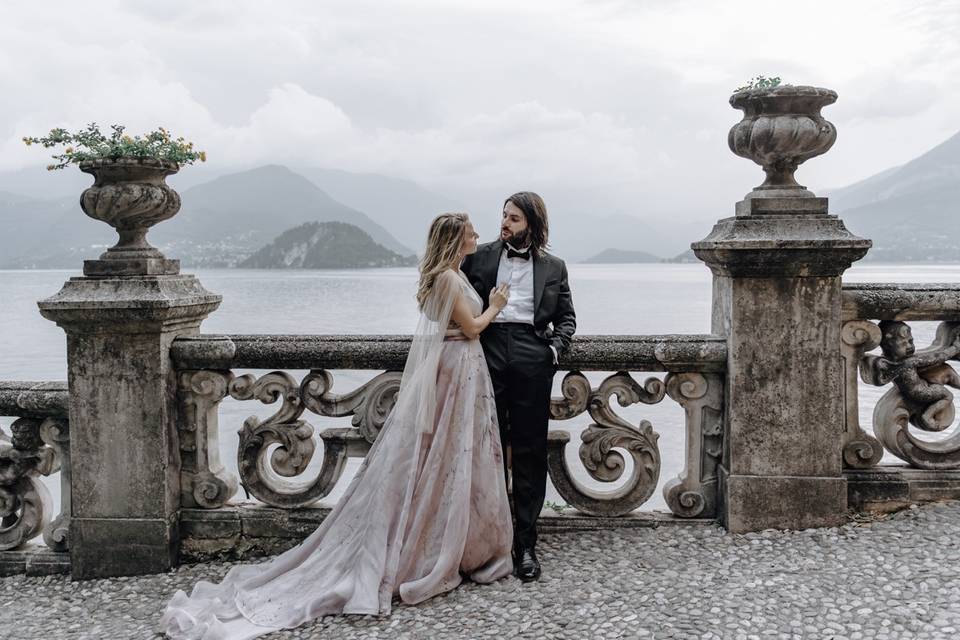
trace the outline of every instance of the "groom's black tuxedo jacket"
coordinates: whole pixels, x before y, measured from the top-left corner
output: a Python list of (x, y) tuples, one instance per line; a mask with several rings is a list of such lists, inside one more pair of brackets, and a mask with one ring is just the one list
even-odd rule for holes
[[(534, 295), (534, 329), (537, 336), (554, 346), (560, 355), (566, 352), (576, 328), (576, 319), (564, 261), (551, 254), (533, 255)], [(475, 253), (466, 257), (461, 268), (483, 301), (484, 309), (488, 307), (490, 290), (497, 285), (497, 276), (501, 254), (505, 244), (498, 240), (493, 242), (480, 245)]]

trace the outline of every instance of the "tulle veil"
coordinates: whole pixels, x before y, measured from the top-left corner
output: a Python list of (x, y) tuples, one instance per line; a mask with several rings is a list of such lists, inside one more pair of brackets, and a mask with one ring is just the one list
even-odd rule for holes
[(444, 339), (447, 333), (454, 305), (465, 278), (456, 274), (451, 270), (446, 270), (437, 276), (429, 296), (422, 308), (401, 379), (400, 390), (393, 412), (399, 415), (412, 417), (413, 424), (420, 433), (431, 433), (435, 426), (437, 401), (436, 396), (438, 367)]
[[(449, 270), (439, 275), (421, 312), (404, 369), (398, 398), (379, 435), (346, 492), (321, 525), (303, 543), (263, 564), (237, 566), (230, 570), (220, 584), (200, 581), (189, 596), (181, 591), (174, 596), (160, 622), (161, 629), (177, 640), (233, 640), (254, 638), (274, 630), (294, 627), (318, 616), (333, 613), (388, 614), (398, 571), (399, 557), (424, 440), (432, 437), (437, 417), (437, 376), (444, 340), (458, 294), (469, 284), (462, 275)], [(371, 520), (390, 522), (391, 526), (369, 528)]]

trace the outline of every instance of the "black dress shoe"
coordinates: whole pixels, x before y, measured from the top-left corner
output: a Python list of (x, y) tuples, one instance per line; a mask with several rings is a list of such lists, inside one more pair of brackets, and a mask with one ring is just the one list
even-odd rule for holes
[(529, 582), (538, 580), (541, 575), (541, 567), (533, 548), (523, 548), (518, 550), (516, 572), (519, 579), (524, 582)]

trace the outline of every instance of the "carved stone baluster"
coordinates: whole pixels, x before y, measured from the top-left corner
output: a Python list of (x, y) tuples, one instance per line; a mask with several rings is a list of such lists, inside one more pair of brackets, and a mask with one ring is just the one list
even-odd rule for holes
[(44, 443), (53, 450), (60, 474), (60, 513), (42, 530), (43, 538), (48, 547), (55, 551), (67, 551), (69, 547), (69, 536), (71, 513), (71, 478), (70, 439), (68, 423), (66, 419), (54, 418), (46, 418), (39, 427), (39, 434)]
[(373, 444), (377, 437), (395, 403), (400, 386), (401, 371), (388, 371), (380, 374), (354, 391), (344, 394), (335, 394), (331, 392), (333, 380), (329, 370), (312, 370), (301, 383), (301, 396), (307, 409), (319, 415), (333, 417), (341, 417), (353, 415), (352, 423), (369, 444)]
[(684, 408), (686, 419), (686, 462), (684, 471), (677, 477), (667, 482), (663, 490), (665, 499), (673, 514), (683, 517), (711, 518), (716, 516), (717, 484), (717, 469), (721, 459), (723, 442), (723, 381), (720, 375), (686, 372), (668, 374), (665, 381), (667, 394)]
[(845, 467), (863, 469), (875, 466), (883, 456), (883, 447), (877, 439), (864, 431), (859, 420), (859, 412), (858, 375), (861, 357), (879, 345), (881, 337), (880, 329), (872, 322), (864, 320), (845, 321), (841, 331), (841, 355), (844, 367), (844, 386), (845, 426), (843, 444), (843, 458)]
[(219, 443), (218, 408), (234, 378), (230, 371), (182, 371), (179, 376), (179, 382), (181, 418), (179, 428), (181, 459), (181, 506), (191, 508), (217, 508), (222, 506), (237, 492), (238, 484), (236, 476), (224, 468), (219, 457)]
[(564, 453), (569, 437), (565, 432), (558, 433), (548, 441), (548, 469), (555, 488), (568, 503), (584, 513), (601, 516), (616, 516), (628, 513), (642, 504), (652, 495), (659, 478), (660, 454), (657, 442), (658, 436), (650, 422), (643, 420), (637, 428), (621, 418), (610, 408), (610, 397), (616, 395), (619, 405), (626, 407), (636, 403), (654, 404), (661, 401), (665, 394), (664, 382), (654, 377), (648, 378), (642, 386), (624, 371), (607, 377), (596, 391), (591, 391), (589, 383), (581, 372), (569, 372), (561, 385), (564, 398), (551, 402), (551, 418), (560, 420), (569, 419), (587, 410), (595, 421), (581, 434), (580, 459), (590, 476), (602, 482), (614, 482), (622, 476), (626, 468), (626, 461), (618, 449), (627, 451), (632, 458), (633, 468), (630, 478), (619, 488), (611, 491), (596, 491), (583, 486), (572, 478)]
[(944, 438), (934, 441), (919, 438), (910, 431), (910, 424), (923, 431), (942, 432), (952, 426), (955, 416), (954, 397), (947, 387), (960, 388), (960, 375), (946, 361), (960, 359), (960, 322), (944, 322), (939, 325), (933, 344), (925, 349), (915, 350), (910, 325), (896, 321), (885, 321), (880, 323), (882, 356), (866, 355), (861, 360), (861, 374), (867, 383), (879, 386), (892, 382), (893, 386), (877, 403), (873, 416), (874, 432), (887, 450), (913, 466), (924, 469), (945, 470), (960, 468), (960, 428), (956, 427)]
[(54, 450), (42, 444), (39, 432), (41, 420), (30, 418), (20, 418), (11, 425), (12, 437), (9, 444), (0, 444), (0, 551), (17, 549), (39, 534), (50, 521), (52, 510), (52, 500), (45, 486), (37, 479), (37, 475), (53, 473), (56, 463)]
[[(293, 477), (303, 473), (315, 453), (314, 430), (310, 424), (299, 419), (305, 408), (300, 396), (300, 386), (287, 372), (275, 371), (258, 378), (248, 374), (237, 377), (227, 386), (230, 396), (239, 400), (258, 399), (266, 405), (282, 400), (279, 410), (263, 421), (252, 415), (245, 422), (239, 433), (238, 465), (243, 486), (248, 492), (267, 504), (285, 508), (307, 506), (318, 498), (320, 492), (315, 484), (305, 487), (283, 481), (283, 477)], [(273, 444), (278, 446), (268, 455)]]
[[(274, 415), (264, 420), (253, 417), (248, 418), (240, 432), (240, 450), (238, 456), (241, 479), (246, 490), (266, 504), (283, 508), (294, 508), (307, 506), (328, 495), (342, 475), (347, 458), (364, 456), (378, 436), (395, 402), (401, 374), (395, 371), (381, 373), (359, 388), (342, 395), (332, 393), (333, 377), (327, 370), (313, 370), (298, 384), (288, 373), (277, 371), (258, 378), (248, 374), (235, 379), (227, 386), (231, 397), (241, 400), (258, 399), (265, 403), (272, 403), (282, 399), (281, 407)], [(322, 466), (316, 478), (309, 482), (288, 482), (283, 479), (302, 474), (315, 453), (314, 428), (308, 423), (299, 419), (306, 408), (319, 415), (334, 417), (353, 416), (353, 428), (332, 428), (320, 434), (324, 447)], [(278, 445), (268, 459), (267, 452), (274, 444)]]

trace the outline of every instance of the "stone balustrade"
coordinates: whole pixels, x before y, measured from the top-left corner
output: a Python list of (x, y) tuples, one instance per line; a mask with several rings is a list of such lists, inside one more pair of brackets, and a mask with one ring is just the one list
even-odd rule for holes
[[(626, 419), (613, 406), (653, 405), (669, 397), (684, 409), (686, 468), (663, 488), (673, 523), (713, 517), (732, 532), (831, 526), (845, 521), (848, 508), (894, 508), (915, 500), (960, 496), (960, 430), (954, 429), (953, 388), (960, 388), (960, 377), (949, 363), (960, 356), (960, 285), (842, 285), (843, 273), (870, 250), (871, 241), (852, 235), (823, 199), (795, 181), (798, 165), (829, 150), (837, 132), (820, 112), (838, 98), (826, 88), (787, 85), (740, 90), (729, 101), (744, 114), (727, 138), (732, 151), (762, 166), (767, 179), (738, 201), (692, 249), (713, 273), (712, 335), (578, 336), (560, 366), (565, 373), (551, 407), (548, 467), (557, 492), (587, 519), (615, 527), (649, 499), (660, 479), (661, 453), (653, 423)], [(166, 571), (183, 560), (213, 554), (243, 555), (252, 539), (287, 538), (283, 544), (266, 543), (260, 550), (278, 549), (313, 530), (324, 513), (314, 505), (334, 488), (349, 458), (367, 455), (393, 405), (410, 340), (409, 336), (201, 335), (200, 325), (222, 300), (144, 240), (144, 233), (162, 217), (175, 214), (180, 199), (162, 178), (177, 168), (142, 159), (117, 162), (140, 168), (97, 180), (121, 192), (139, 192), (147, 184), (165, 193), (163, 211), (141, 211), (134, 198), (117, 200), (117, 214), (126, 221), (119, 242), (38, 306), (42, 315), (66, 332), (68, 383), (0, 383), (0, 414), (16, 418), (0, 450), (0, 569), (34, 562), (22, 548), (40, 534), (58, 558), (49, 561), (79, 579)], [(226, 398), (276, 405), (269, 418), (250, 417), (241, 427), (236, 473), (219, 460), (219, 408)], [(874, 410), (872, 436), (859, 423), (858, 381), (889, 388)], [(40, 478), (59, 471), (63, 487), (62, 513), (53, 520)], [(371, 371), (371, 378), (346, 394), (332, 392), (334, 370)], [(557, 424), (590, 415), (577, 450), (581, 472), (570, 470), (570, 432)], [(910, 321), (940, 321), (933, 344), (917, 351), (913, 344)], [(306, 415), (350, 419), (350, 425), (315, 432)], [(248, 509), (229, 505), (241, 486), (266, 506)], [(324, 457), (314, 478), (305, 477), (320, 438)], [(905, 466), (878, 465), (885, 450), (905, 461)], [(83, 196), (88, 209), (95, 204), (96, 189)], [(583, 486), (584, 474), (606, 490)]]
[[(955, 497), (960, 494), (960, 428), (955, 425), (954, 395), (948, 388), (960, 388), (960, 377), (948, 361), (960, 359), (960, 284), (904, 284), (882, 283), (845, 285), (843, 289), (842, 355), (845, 375), (844, 394), (845, 405), (844, 458), (852, 482), (851, 503), (861, 507), (882, 501), (892, 505), (939, 497)], [(888, 388), (874, 408), (871, 435), (859, 424), (860, 383)], [(914, 345), (912, 330), (907, 321), (939, 321), (932, 345)], [(879, 466), (885, 450), (906, 463), (907, 467)], [(931, 471), (925, 475), (914, 470)]]
[[(226, 397), (280, 404), (275, 413), (266, 419), (249, 418), (240, 430), (239, 480), (247, 492), (269, 506), (291, 509), (311, 506), (330, 493), (342, 475), (347, 458), (365, 456), (393, 407), (410, 338), (405, 336), (199, 336), (176, 339), (171, 349), (178, 377), (180, 403), (181, 497), (183, 507), (213, 509), (224, 506), (237, 492), (238, 479), (219, 462), (217, 405)], [(668, 395), (685, 409), (686, 420), (686, 469), (665, 486), (665, 500), (675, 514), (682, 517), (714, 517), (716, 508), (716, 467), (722, 451), (722, 375), (726, 361), (726, 343), (721, 337), (705, 335), (668, 335), (660, 336), (579, 336), (559, 365), (568, 372), (560, 385), (562, 395), (552, 401), (551, 418), (561, 422), (588, 413), (593, 421), (582, 434), (578, 454), (586, 473), (596, 481), (618, 486), (604, 492), (584, 487), (570, 470), (565, 453), (570, 432), (555, 428), (549, 435), (548, 467), (555, 487), (568, 504), (591, 516), (616, 516), (631, 512), (649, 499), (659, 481), (661, 462), (657, 433), (647, 419), (635, 425), (620, 417), (610, 404), (614, 396), (621, 406), (659, 403)], [(305, 411), (324, 417), (352, 417), (352, 427), (322, 430), (323, 464), (313, 481), (300, 480), (315, 453), (314, 427), (302, 419)], [(332, 393), (334, 368), (381, 371), (357, 389), (344, 394)], [(615, 371), (594, 388), (583, 371)], [(668, 372), (664, 378), (650, 377), (640, 384), (629, 372)], [(236, 368), (278, 369), (262, 375), (234, 374)], [(299, 381), (281, 369), (306, 369), (310, 371)]]
[[(0, 381), (0, 416), (15, 418), (10, 428), (10, 436), (0, 431), (0, 552), (21, 549), (39, 535), (52, 552), (66, 552), (69, 548), (71, 473), (67, 409), (68, 401), (66, 384), (61, 382)], [(16, 571), (44, 572), (48, 570), (59, 571), (64, 563), (49, 555), (32, 558), (22, 555), (4, 556), (0, 554), (0, 574)], [(39, 476), (51, 476), (58, 473), (60, 477), (61, 491), (60, 512), (54, 516), (52, 498)], [(28, 559), (47, 566), (28, 566)]]

